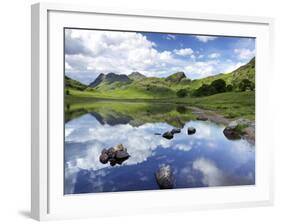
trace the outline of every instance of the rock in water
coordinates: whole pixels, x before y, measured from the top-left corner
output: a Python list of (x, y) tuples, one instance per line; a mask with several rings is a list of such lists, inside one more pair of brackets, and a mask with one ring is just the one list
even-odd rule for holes
[(102, 153), (99, 158), (100, 162), (104, 164), (105, 164), (109, 161), (109, 157), (107, 153)]
[(197, 130), (193, 127), (188, 127), (188, 131), (187, 129), (188, 135), (191, 135), (195, 133), (196, 131)]
[(245, 135), (247, 132), (250, 133), (250, 131), (254, 131), (255, 130), (254, 123), (249, 120), (241, 118), (231, 122), (230, 123), (223, 131), (223, 132), (227, 139), (232, 140), (241, 139), (241, 137)]
[(172, 134), (179, 133), (181, 132), (181, 129), (177, 128), (173, 128), (171, 131)]
[(110, 162), (110, 165), (113, 166), (117, 164), (121, 165), (124, 161), (128, 159), (130, 156), (128, 153), (126, 148), (121, 144), (118, 145), (114, 147), (110, 147), (109, 149), (103, 149), (99, 158), (100, 162), (104, 164), (105, 164), (108, 162)]
[(121, 144), (119, 144), (113, 148), (113, 152), (122, 151), (128, 152), (127, 151), (127, 149)]
[(155, 174), (157, 183), (158, 184), (160, 189), (170, 189), (174, 188), (174, 177), (172, 171), (172, 169), (170, 165), (161, 165), (159, 169)]
[(127, 152), (123, 151), (117, 151), (115, 155), (115, 157), (117, 160), (121, 160), (129, 158), (129, 154)]
[(169, 132), (166, 132), (161, 136), (167, 139), (172, 139), (173, 137), (173, 133)]
[(226, 127), (223, 131), (224, 134), (227, 139), (232, 140), (236, 140), (241, 139), (241, 137), (239, 133), (234, 129), (230, 127)]

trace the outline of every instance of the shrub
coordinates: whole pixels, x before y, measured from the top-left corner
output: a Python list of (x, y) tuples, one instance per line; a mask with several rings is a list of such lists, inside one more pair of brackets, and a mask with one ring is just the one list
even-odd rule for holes
[(213, 86), (216, 91), (216, 93), (218, 93), (225, 92), (226, 90), (226, 82), (222, 79), (216, 79), (218, 80), (214, 80), (211, 84), (211, 86)]
[(233, 85), (230, 84), (226, 86), (226, 91), (229, 92), (233, 91)]
[(244, 79), (239, 83), (238, 87), (240, 91), (242, 91), (251, 90), (251, 91), (255, 89), (255, 84), (249, 80), (248, 79)]
[(176, 94), (178, 97), (182, 98), (188, 95), (188, 91), (185, 89), (181, 89), (177, 91)]

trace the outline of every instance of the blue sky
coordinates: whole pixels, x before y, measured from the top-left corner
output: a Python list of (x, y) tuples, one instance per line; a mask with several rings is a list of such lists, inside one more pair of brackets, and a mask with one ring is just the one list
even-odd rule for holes
[(158, 77), (165, 77), (179, 71), (183, 71), (190, 79), (197, 79), (216, 74), (229, 72), (248, 62), (251, 58), (255, 56), (255, 39), (246, 37), (235, 37), (211, 36), (184, 34), (151, 33), (143, 32), (129, 32), (67, 29), (65, 31), (65, 63), (66, 75), (87, 84), (91, 82), (101, 73), (106, 73), (113, 72), (119, 74), (129, 74), (132, 72), (137, 71), (149, 77), (153, 76)]

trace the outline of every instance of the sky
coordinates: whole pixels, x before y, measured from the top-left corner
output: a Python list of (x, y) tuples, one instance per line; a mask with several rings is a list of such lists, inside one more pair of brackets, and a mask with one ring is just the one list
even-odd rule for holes
[(246, 63), (255, 56), (255, 38), (243, 37), (208, 36), (204, 35), (139, 32), (106, 31), (96, 30), (73, 29), (65, 29), (65, 74), (70, 77), (88, 85), (92, 81), (101, 73), (105, 74), (112, 72), (119, 74), (127, 74), (137, 71), (148, 77), (166, 77), (176, 72), (183, 71), (189, 79), (198, 79), (209, 76), (232, 71)]

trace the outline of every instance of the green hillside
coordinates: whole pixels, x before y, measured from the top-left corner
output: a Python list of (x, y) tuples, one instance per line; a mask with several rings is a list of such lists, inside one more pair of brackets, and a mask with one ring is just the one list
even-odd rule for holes
[[(191, 95), (203, 85), (210, 85), (213, 81), (221, 79), (225, 81), (226, 85), (231, 85), (230, 91), (238, 91), (241, 87), (241, 83), (246, 80), (248, 82), (243, 86), (250, 84), (254, 85), (255, 81), (255, 57), (248, 63), (229, 73), (216, 75), (196, 80), (191, 80), (182, 72), (175, 73), (165, 78), (147, 77), (138, 72), (134, 72), (129, 75), (120, 75), (112, 73), (105, 74), (101, 73), (94, 81), (87, 86), (66, 76), (65, 79), (66, 94), (79, 97), (87, 97), (119, 99), (148, 99), (171, 98), (177, 98), (177, 91), (184, 89), (187, 91), (187, 95)], [(245, 90), (247, 86), (243, 89)]]
[(84, 91), (88, 86), (84, 84), (83, 84), (80, 82), (70, 78), (67, 76), (65, 76), (65, 85), (66, 89), (72, 89), (80, 91)]
[(240, 82), (244, 79), (247, 79), (254, 83), (255, 83), (255, 58), (253, 58), (248, 63), (229, 73), (214, 75), (216, 76), (210, 76), (205, 78), (194, 80), (190, 83), (190, 88), (192, 89), (196, 89), (203, 85), (204, 84), (209, 84), (213, 81), (218, 79), (222, 79), (227, 83), (225, 84), (230, 84), (234, 86), (235, 87), (237, 87), (239, 83)]

